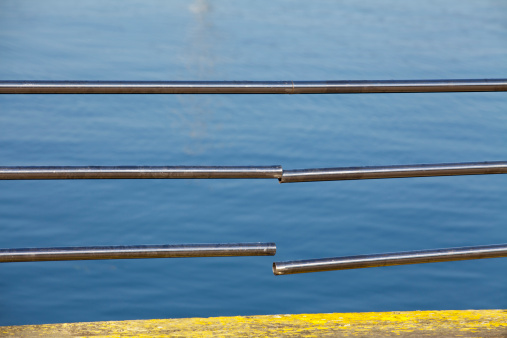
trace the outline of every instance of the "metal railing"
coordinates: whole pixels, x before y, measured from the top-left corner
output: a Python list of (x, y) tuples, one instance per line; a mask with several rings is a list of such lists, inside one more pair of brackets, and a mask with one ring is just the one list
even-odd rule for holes
[(442, 92), (478, 92), (507, 91), (507, 79), (455, 79), (451, 80), (407, 80), (353, 81), (0, 81), (0, 94), (338, 94), (367, 93), (419, 93)]
[(126, 246), (109, 246), (75, 247), (37, 248), (7, 249), (0, 249), (0, 263), (16, 262), (54, 261), (75, 260), (130, 259), (153, 258), (174, 258), (207, 257), (262, 256), (273, 256), (276, 252), (276, 245), (273, 243), (236, 243), (234, 244), (195, 244), (173, 245), (148, 245)]
[(386, 166), (348, 167), (313, 169), (283, 170), (282, 165), (268, 166), (116, 166), (28, 166), (0, 167), (0, 180), (51, 180), (74, 179), (260, 179), (264, 178), (277, 179), (282, 183), (373, 179), (423, 177), (498, 174), (507, 174), (507, 161), (497, 161), (495, 162), (482, 162), (460, 163), (404, 165)]
[(340, 270), (379, 267), (414, 264), (468, 260), (507, 257), (507, 243), (500, 245), (465, 247), (403, 252), (368, 255), (364, 255), (296, 261), (277, 262), (273, 263), (273, 274), (279, 275)]
[[(431, 164), (284, 170), (281, 165), (271, 166), (53, 166), (22, 166), (0, 167), (0, 180), (104, 179), (255, 179), (270, 178), (277, 179), (282, 183), (420, 177), (501, 174), (507, 173), (507, 161)], [(471, 92), (488, 92), (507, 91), (507, 79), (461, 79), (457, 80), (392, 80), (370, 81), (0, 81), (0, 94), (330, 94)], [(205, 244), (136, 246), (0, 249), (0, 262), (15, 262), (68, 260), (189, 257), (248, 256), (274, 255), (276, 251), (275, 243), (245, 243), (241, 244)], [(272, 263), (274, 275), (412, 264), (477, 259), (507, 257), (507, 245), (495, 245), (343, 257)]]

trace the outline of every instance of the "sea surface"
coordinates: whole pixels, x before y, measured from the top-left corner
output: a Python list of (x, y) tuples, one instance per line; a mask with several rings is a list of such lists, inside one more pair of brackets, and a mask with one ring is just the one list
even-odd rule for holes
[[(470, 176), (279, 184), (276, 180), (100, 180), (0, 181), (0, 248), (155, 244), (275, 242), (279, 248), (275, 257), (253, 257), (6, 263), (0, 265), (0, 325), (34, 324), (83, 321), (301, 313), (457, 309), (494, 309), (507, 307), (507, 258), (277, 276), (272, 275), (271, 262), (302, 259), (507, 243), (507, 175)], [(353, 1), (235, 1), (229, 0), (115, 1), (0, 1), (0, 80), (378, 80), (507, 78), (507, 2), (501, 0)], [(313, 95), (0, 95), (0, 166), (180, 165), (281, 165), (286, 169), (507, 160), (507, 93), (474, 93)]]

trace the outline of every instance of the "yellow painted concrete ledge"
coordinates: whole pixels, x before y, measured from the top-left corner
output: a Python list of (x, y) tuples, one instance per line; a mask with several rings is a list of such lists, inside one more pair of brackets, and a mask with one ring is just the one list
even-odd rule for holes
[(428, 311), (349, 313), (310, 314), (254, 316), (141, 320), (35, 325), (11, 326), (0, 326), (0, 337), (125, 337), (129, 336), (144, 337), (401, 337), (507, 337), (507, 310), (467, 310), (463, 311)]

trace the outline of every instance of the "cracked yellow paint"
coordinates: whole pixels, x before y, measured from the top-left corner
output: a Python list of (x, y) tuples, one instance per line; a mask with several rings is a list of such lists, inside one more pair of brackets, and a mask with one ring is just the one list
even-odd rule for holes
[(195, 318), (142, 320), (34, 325), (0, 327), (0, 336), (31, 337), (125, 337), (129, 336), (142, 337), (355, 337), (360, 336), (387, 337), (391, 336), (414, 337), (440, 337), (444, 336), (477, 337), (507, 337), (507, 310), (467, 310), (465, 311), (429, 311), (309, 314), (235, 317)]

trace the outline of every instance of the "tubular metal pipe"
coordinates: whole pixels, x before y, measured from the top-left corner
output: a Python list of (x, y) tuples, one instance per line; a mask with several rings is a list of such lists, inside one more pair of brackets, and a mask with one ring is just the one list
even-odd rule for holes
[(250, 178), (278, 178), (281, 183), (341, 180), (349, 180), (416, 177), (495, 174), (507, 174), (507, 161), (499, 161), (497, 162), (484, 162), (441, 164), (402, 165), (392, 166), (356, 167), (313, 169), (283, 170), (281, 166), (233, 167), (183, 166), (91, 166), (80, 167), (66, 166), (20, 167), (0, 167), (0, 180), (34, 180), (67, 179), (212, 179), (227, 178), (231, 179)]
[(462, 163), (438, 164), (403, 165), (389, 166), (353, 167), (314, 169), (284, 170), (282, 177), (279, 181), (285, 183), (320, 181), (353, 180), (391, 178), (425, 177), (440, 176), (471, 175), (496, 174), (503, 174), (507, 173), (507, 161), (500, 161), (496, 162), (484, 162)]
[(447, 80), (399, 80), (357, 81), (0, 81), (0, 94), (340, 94), (363, 93), (417, 93), (440, 92), (472, 92), (507, 91), (507, 79), (451, 79)]
[(278, 275), (328, 271), (389, 266), (454, 261), (493, 258), (507, 257), (507, 244), (496, 245), (454, 248), (406, 252), (369, 255), (363, 255), (344, 257), (282, 262), (277, 262), (273, 263), (273, 274)]
[(56, 179), (209, 179), (232, 178), (281, 178), (283, 170), (281, 166), (234, 167), (188, 166), (96, 166), (77, 167), (65, 166), (60, 167), (54, 166), (46, 167), (0, 167), (0, 180), (33, 180)]
[(276, 247), (275, 243), (241, 243), (237, 244), (196, 244), (174, 245), (150, 245), (128, 246), (110, 246), (76, 247), (40, 248), (4, 249), (0, 249), (0, 263), (16, 262), (53, 261), (76, 260), (128, 259), (151, 258), (172, 258), (195, 257), (219, 257), (242, 256), (273, 256), (276, 252)]

